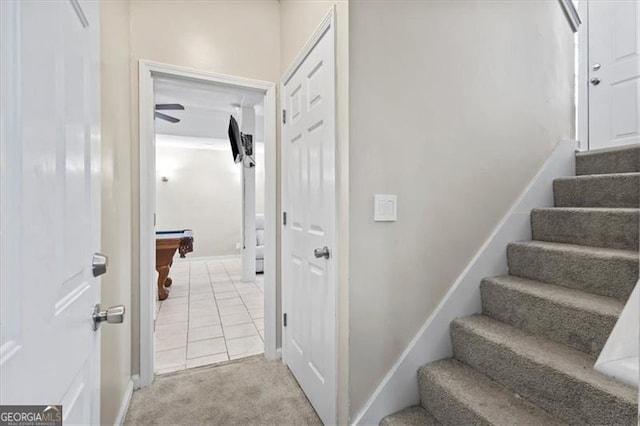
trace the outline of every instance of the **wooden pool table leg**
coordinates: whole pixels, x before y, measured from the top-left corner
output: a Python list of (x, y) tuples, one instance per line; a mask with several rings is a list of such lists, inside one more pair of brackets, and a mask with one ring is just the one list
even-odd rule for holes
[(156, 268), (159, 275), (157, 284), (158, 288), (158, 296), (159, 300), (164, 300), (168, 297), (169, 293), (165, 287), (165, 283), (167, 280), (170, 268), (167, 266), (160, 266)]
[[(172, 284), (172, 278), (168, 276), (169, 271), (168, 273), (167, 271), (167, 277), (164, 284), (165, 287), (170, 287)], [(168, 267), (170, 272), (170, 270), (171, 266), (172, 268), (173, 259), (171, 259), (171, 260)]]

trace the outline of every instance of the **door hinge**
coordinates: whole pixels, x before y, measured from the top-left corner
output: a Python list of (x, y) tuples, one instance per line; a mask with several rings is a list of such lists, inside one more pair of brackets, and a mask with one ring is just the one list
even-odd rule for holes
[(283, 315), (283, 326), (286, 327), (287, 327), (287, 315), (285, 312)]
[(283, 124), (286, 124), (286, 110), (283, 109), (282, 112), (282, 120)]
[(285, 212), (283, 212), (283, 225), (286, 225), (287, 223), (287, 213)]

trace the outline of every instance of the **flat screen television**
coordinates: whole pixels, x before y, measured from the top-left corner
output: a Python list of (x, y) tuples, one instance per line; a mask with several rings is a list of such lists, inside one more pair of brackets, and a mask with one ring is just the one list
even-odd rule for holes
[(239, 163), (243, 160), (244, 152), (242, 143), (242, 139), (238, 124), (234, 117), (230, 116), (228, 131), (229, 141), (230, 141), (233, 158), (235, 163)]

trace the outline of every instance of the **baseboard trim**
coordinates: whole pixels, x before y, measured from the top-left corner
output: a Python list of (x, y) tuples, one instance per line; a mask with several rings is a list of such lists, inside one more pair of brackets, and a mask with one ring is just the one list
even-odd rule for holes
[(558, 177), (575, 175), (575, 152), (578, 145), (575, 140), (562, 139), (541, 168), (506, 214), (490, 236), (463, 271), (381, 382), (352, 423), (359, 425), (376, 425), (386, 416), (419, 402), (417, 371), (419, 367), (430, 362), (450, 357), (452, 352), (449, 330), (450, 323), (456, 318), (481, 312), (480, 283), (483, 278), (507, 273), (506, 248), (507, 244), (514, 241), (531, 239), (530, 220), (530, 211), (534, 208), (553, 206), (552, 181)]
[(133, 392), (134, 386), (134, 381), (132, 377), (128, 383), (119, 409), (118, 414), (114, 423), (115, 426), (119, 426), (123, 425), (129, 407)]

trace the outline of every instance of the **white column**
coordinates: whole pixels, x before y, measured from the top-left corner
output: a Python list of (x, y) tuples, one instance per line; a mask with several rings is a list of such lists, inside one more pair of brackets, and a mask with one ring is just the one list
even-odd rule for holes
[[(255, 167), (248, 167), (249, 161), (248, 156), (244, 161), (242, 172), (243, 204), (242, 211), (243, 215), (242, 250), (243, 282), (250, 282), (255, 281), (256, 277), (256, 256), (255, 201), (256, 197), (255, 192)], [(254, 157), (255, 155), (255, 112), (253, 107), (243, 107), (242, 114), (241, 131), (245, 134), (253, 135), (254, 145)]]

